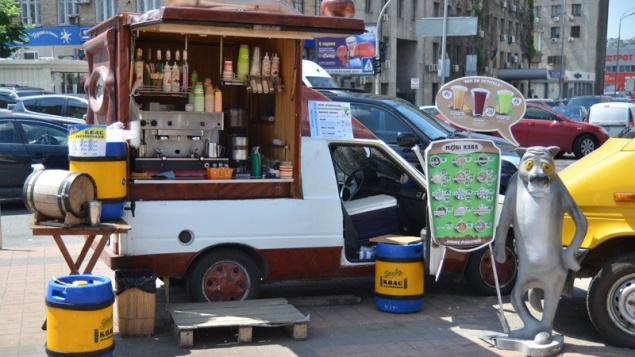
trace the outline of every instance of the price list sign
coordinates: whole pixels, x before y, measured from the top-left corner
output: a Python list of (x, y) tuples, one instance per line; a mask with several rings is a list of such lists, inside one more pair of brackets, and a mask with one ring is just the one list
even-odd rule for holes
[(78, 157), (106, 157), (106, 125), (73, 125), (69, 127), (68, 135), (69, 143), (69, 156)]
[(351, 115), (350, 103), (333, 102), (325, 101), (309, 101), (309, 117), (311, 137), (334, 138), (353, 138), (353, 131)]
[(431, 220), (431, 232), (433, 240), (440, 245), (459, 247), (475, 246), (491, 242), (494, 235), (497, 198), (498, 194), (500, 165), (500, 150), (492, 141), (467, 139), (463, 140), (446, 140), (434, 142), (425, 150), (426, 173), (429, 195), (428, 204)]

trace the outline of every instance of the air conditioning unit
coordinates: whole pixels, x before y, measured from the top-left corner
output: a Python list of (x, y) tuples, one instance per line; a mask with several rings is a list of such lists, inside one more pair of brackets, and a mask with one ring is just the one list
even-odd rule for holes
[(484, 30), (480, 30), (479, 32), (479, 36), (483, 38), (485, 36), (485, 32)]
[(535, 17), (534, 20), (537, 24), (540, 20), (540, 18), (539, 17)]
[(507, 1), (503, 1), (502, 3), (502, 7), (505, 8), (507, 8)]
[(576, 38), (570, 37), (568, 39), (569, 42), (573, 42), (575, 39)]
[(574, 16), (572, 15), (568, 15), (568, 18), (570, 22), (573, 22), (574, 20)]
[(512, 63), (517, 63), (518, 61), (518, 57), (519, 56), (515, 55), (513, 56), (512, 57)]
[(515, 36), (511, 35), (510, 37), (509, 35), (509, 43), (515, 43)]
[(560, 21), (560, 17), (559, 16), (555, 16), (554, 18), (553, 16), (553, 21), (556, 22)]
[(75, 3), (79, 5), (88, 4), (90, 4), (90, 0), (75, 0)]
[(37, 51), (24, 51), (23, 56), (24, 59), (27, 60), (35, 60), (39, 59), (39, 52)]
[(554, 42), (558, 42), (558, 38), (551, 38), (550, 41), (556, 43)]
[(512, 6), (511, 4), (511, 10), (512, 12), (516, 12), (517, 10), (517, 5), (513, 4)]
[(460, 68), (460, 66), (458, 65), (453, 65), (452, 68), (453, 72), (459, 72)]
[(426, 66), (425, 67), (427, 72), (434, 72), (436, 71), (435, 67), (437, 66), (433, 64), (426, 64)]
[(506, 41), (507, 39), (507, 35), (501, 34), (500, 37), (500, 41)]
[(69, 14), (68, 16), (70, 24), (74, 25), (78, 25), (79, 23), (79, 14)]

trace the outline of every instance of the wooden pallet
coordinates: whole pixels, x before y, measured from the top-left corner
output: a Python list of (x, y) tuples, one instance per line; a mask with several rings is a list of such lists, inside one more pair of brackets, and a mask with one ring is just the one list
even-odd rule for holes
[(284, 327), (294, 340), (303, 340), (307, 338), (309, 315), (305, 316), (284, 298), (276, 298), (274, 299), (264, 299), (210, 303), (193, 303), (171, 304), (168, 308), (173, 326), (173, 331), (179, 342), (180, 347), (193, 347), (193, 333), (195, 329), (219, 327), (238, 327), (238, 342), (252, 342), (252, 327)]

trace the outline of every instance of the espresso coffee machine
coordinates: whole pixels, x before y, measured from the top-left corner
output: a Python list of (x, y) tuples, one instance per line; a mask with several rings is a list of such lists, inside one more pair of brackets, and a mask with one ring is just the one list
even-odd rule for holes
[(138, 156), (135, 160), (135, 170), (204, 170), (206, 163), (212, 164), (216, 163), (222, 165), (228, 162), (227, 157), (209, 157), (208, 151), (211, 143), (219, 143), (221, 130), (223, 130), (223, 113), (208, 113), (168, 111), (141, 111), (140, 116), (141, 138), (141, 148)]
[(245, 178), (249, 178), (250, 174), (248, 167), (249, 152), (248, 151), (248, 138), (242, 134), (228, 134), (227, 142), (229, 163), (230, 167), (234, 168), (235, 173), (237, 178), (241, 178), (240, 175), (246, 175)]

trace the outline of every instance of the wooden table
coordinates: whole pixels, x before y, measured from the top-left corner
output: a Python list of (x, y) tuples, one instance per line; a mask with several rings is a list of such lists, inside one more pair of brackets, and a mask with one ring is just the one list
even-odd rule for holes
[[(101, 254), (111, 234), (127, 233), (132, 227), (122, 219), (100, 223), (98, 226), (82, 225), (67, 227), (55, 226), (44, 223), (36, 223), (35, 218), (29, 218), (28, 223), (31, 230), (34, 236), (38, 236), (49, 235), (53, 237), (58, 247), (70, 269), (72, 274), (80, 274), (80, 268), (90, 249), (95, 239), (98, 239), (97, 245), (82, 274), (90, 274)], [(81, 235), (85, 236), (85, 241), (80, 253), (74, 262), (62, 238), (65, 235)]]

